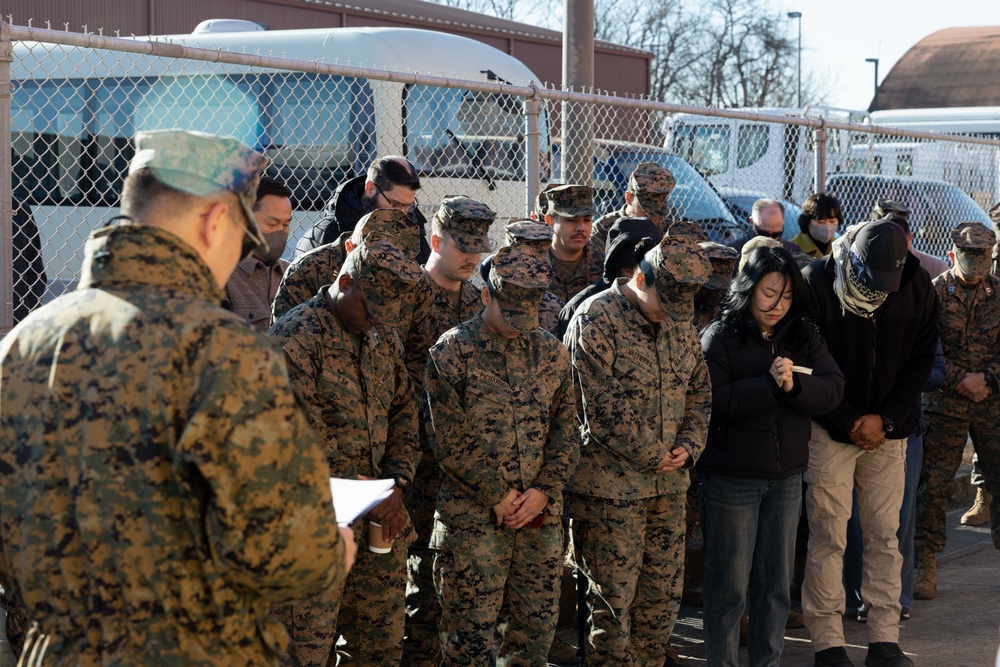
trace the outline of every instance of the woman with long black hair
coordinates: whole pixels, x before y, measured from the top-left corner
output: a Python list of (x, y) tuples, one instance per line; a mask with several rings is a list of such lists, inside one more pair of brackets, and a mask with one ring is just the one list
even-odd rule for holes
[(739, 624), (749, 593), (749, 664), (754, 667), (778, 667), (783, 646), (783, 632), (790, 605), (789, 591), (793, 570), (795, 535), (801, 506), (802, 474), (807, 466), (811, 416), (828, 412), (841, 401), (845, 380), (816, 327), (805, 317), (807, 296), (800, 271), (790, 253), (778, 246), (754, 249), (732, 284), (719, 315), (701, 337), (711, 378), (713, 405), (707, 445), (697, 465), (701, 473), (700, 506), (705, 548), (704, 622), (707, 663), (711, 667), (737, 667)]

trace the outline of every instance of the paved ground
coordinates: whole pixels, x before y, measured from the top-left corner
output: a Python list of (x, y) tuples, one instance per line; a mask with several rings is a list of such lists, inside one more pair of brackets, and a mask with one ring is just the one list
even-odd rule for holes
[[(948, 550), (938, 557), (938, 595), (933, 601), (916, 601), (912, 618), (900, 624), (900, 645), (919, 667), (984, 667), (993, 665), (1000, 641), (1000, 552), (994, 549), (988, 529), (959, 526), (958, 520), (968, 503), (955, 506), (949, 516)], [(702, 609), (684, 606), (674, 636), (674, 644), (686, 665), (705, 665), (702, 635)], [(781, 665), (789, 667), (812, 667), (814, 655), (805, 628), (788, 631)], [(846, 618), (844, 623), (849, 655), (858, 667), (863, 665), (867, 647), (866, 626)], [(740, 665), (748, 665), (744, 647)], [(571, 639), (570, 633), (561, 633), (564, 638)]]

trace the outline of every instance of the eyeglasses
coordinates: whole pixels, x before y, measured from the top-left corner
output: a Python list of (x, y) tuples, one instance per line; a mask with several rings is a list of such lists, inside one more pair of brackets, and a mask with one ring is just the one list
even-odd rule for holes
[(782, 238), (783, 232), (784, 231), (780, 230), (773, 232), (769, 232), (765, 230), (760, 226), (754, 225), (754, 231), (756, 235), (765, 237), (777, 240)]
[(373, 183), (373, 184), (378, 192), (389, 204), (391, 208), (399, 210), (405, 213), (409, 213), (413, 209), (417, 208), (419, 205), (416, 196), (411, 204), (396, 201), (388, 197), (381, 189), (378, 185)]

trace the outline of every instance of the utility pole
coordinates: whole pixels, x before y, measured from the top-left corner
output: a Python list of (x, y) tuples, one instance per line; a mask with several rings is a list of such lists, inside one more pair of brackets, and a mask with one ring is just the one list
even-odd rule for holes
[(798, 23), (797, 69), (797, 105), (800, 110), (802, 106), (802, 12), (795, 11), (786, 13), (789, 19), (797, 19)]
[[(594, 0), (564, 0), (564, 20), (562, 77), (564, 89), (580, 92), (593, 90), (594, 73)], [(562, 182), (589, 185), (593, 184), (594, 165), (593, 160), (594, 149), (593, 138), (593, 105), (565, 101), (562, 105), (561, 126), (561, 166)]]

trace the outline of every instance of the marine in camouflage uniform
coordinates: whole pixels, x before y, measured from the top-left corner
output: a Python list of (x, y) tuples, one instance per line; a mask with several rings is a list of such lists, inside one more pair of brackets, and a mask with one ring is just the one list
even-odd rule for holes
[(336, 278), (348, 254), (353, 247), (351, 242), (352, 232), (344, 232), (332, 243), (319, 246), (300, 256), (288, 266), (279, 284), (275, 298), (272, 304), (272, 323), (296, 306), (307, 301), (320, 292), (320, 288), (333, 282)]
[[(593, 204), (594, 188), (582, 185), (563, 185), (545, 191), (549, 206), (544, 219), (554, 229), (548, 252), (548, 259), (553, 269), (553, 279), (548, 290), (560, 299), (563, 304), (602, 276), (604, 267), (604, 253), (590, 246), (587, 240), (591, 231), (593, 217), (596, 211)], [(576, 234), (585, 235), (580, 251), (572, 260), (566, 254), (573, 254)], [(558, 310), (556, 310), (555, 327), (554, 332), (558, 327)]]
[(688, 471), (704, 448), (711, 407), (710, 381), (694, 326), (692, 296), (708, 279), (711, 268), (705, 253), (685, 237), (666, 237), (647, 254), (632, 279), (619, 278), (609, 290), (583, 303), (572, 320), (565, 339), (571, 355), (583, 436), (580, 464), (567, 489), (567, 511), (573, 522), (573, 542), (577, 563), (590, 580), (591, 631), (587, 649), (587, 664), (661, 665), (680, 604), (685, 534), (685, 494), (689, 482)]
[(960, 464), (967, 437), (971, 438), (984, 473), (986, 490), (992, 494), (991, 513), (994, 518), (992, 529), (994, 543), (1000, 548), (1000, 451), (1000, 309), (1000, 279), (990, 273), (991, 253), (995, 240), (991, 231), (980, 223), (962, 223), (952, 232), (953, 248), (951, 255), (954, 267), (933, 280), (940, 304), (940, 333), (946, 368), (945, 387), (922, 397), (926, 421), (923, 468), (917, 493), (917, 513), (915, 537), (918, 564), (926, 566), (926, 560), (944, 549), (946, 540), (945, 515), (950, 498), (951, 482)]
[(602, 253), (606, 252), (607, 236), (612, 226), (621, 219), (631, 217), (643, 217), (652, 220), (664, 235), (686, 235), (697, 241), (710, 240), (697, 224), (679, 219), (668, 203), (669, 196), (675, 187), (676, 181), (669, 169), (656, 163), (649, 162), (638, 165), (630, 176), (625, 196), (625, 203), (621, 209), (604, 214), (594, 224), (591, 235), (590, 247)]
[[(241, 236), (245, 252), (264, 246), (251, 209), (265, 158), (236, 141), (193, 132), (140, 132), (123, 195), (123, 212), (133, 220), (94, 231), (86, 245), (79, 288), (32, 313), (0, 343), (4, 395), (0, 415), (0, 528), (0, 577), (40, 625), (28, 638), (25, 654), (45, 655), (45, 664), (274, 666), (288, 641), (283, 628), (269, 616), (269, 604), (310, 596), (344, 580), (346, 564), (321, 451), (292, 390), (281, 355), (240, 317), (221, 309), (222, 287), (234, 267)], [(211, 227), (213, 240), (204, 240), (203, 225)]]
[[(284, 352), (293, 384), (308, 405), (311, 424), (319, 436), (329, 465), (325, 473), (339, 478), (395, 478), (398, 484), (392, 496), (352, 525), (359, 544), (357, 562), (342, 588), (331, 588), (308, 602), (277, 609), (293, 637), (287, 663), (304, 666), (335, 665), (334, 647), (339, 634), (347, 641), (340, 659), (366, 665), (398, 665), (402, 655), (407, 548), (412, 541), (412, 528), (402, 503), (402, 492), (413, 479), (419, 453), (417, 439), (417, 404), (404, 363), (401, 343), (394, 330), (384, 324), (396, 321), (403, 296), (420, 279), (419, 267), (402, 249), (419, 237), (414, 226), (400, 226), (394, 236), (382, 232), (400, 215), (397, 210), (379, 209), (360, 220), (364, 238), (348, 257), (335, 283), (281, 317), (268, 332)], [(367, 529), (365, 518), (381, 523), (394, 522), (401, 528), (389, 554), (377, 554), (366, 549)], [(347, 316), (360, 301), (365, 312), (357, 320)], [(406, 233), (415, 237), (405, 242), (398, 237)], [(386, 511), (386, 521), (377, 515)]]
[[(563, 539), (562, 490), (577, 463), (579, 442), (567, 350), (550, 334), (538, 329), (537, 304), (552, 276), (547, 261), (516, 245), (499, 249), (489, 274), (490, 303), (484, 312), (444, 334), (431, 351), (424, 382), (429, 442), (444, 476), (437, 503), (431, 547), (437, 551), (434, 563), (435, 585), (443, 608), (439, 628), (444, 665), (487, 665), (496, 628), (501, 633), (496, 665), (545, 665), (556, 625)], [(497, 627), (502, 606), (506, 613)]]
[[(480, 293), (469, 280), (482, 253), (490, 251), (489, 229), (497, 215), (486, 205), (465, 196), (446, 198), (431, 220), (431, 255), (420, 276), (429, 298), (417, 305), (412, 323), (403, 340), (407, 368), (415, 387), (422, 387), (430, 348), (446, 331), (475, 316), (482, 308)], [(406, 630), (403, 664), (415, 667), (419, 665), (437, 666), (441, 660), (437, 626), (440, 609), (433, 583), (433, 553), (428, 546), (433, 525), (434, 510), (441, 483), (439, 469), (426, 441), (425, 428), (421, 423), (421, 460), (405, 502), (417, 536), (409, 549), (406, 601)]]
[(736, 263), (740, 256), (736, 249), (717, 243), (709, 241), (698, 243), (699, 247), (707, 254), (711, 264), (712, 272), (704, 286), (694, 296), (695, 317), (693, 323), (699, 334), (718, 314), (721, 302), (728, 292)]

